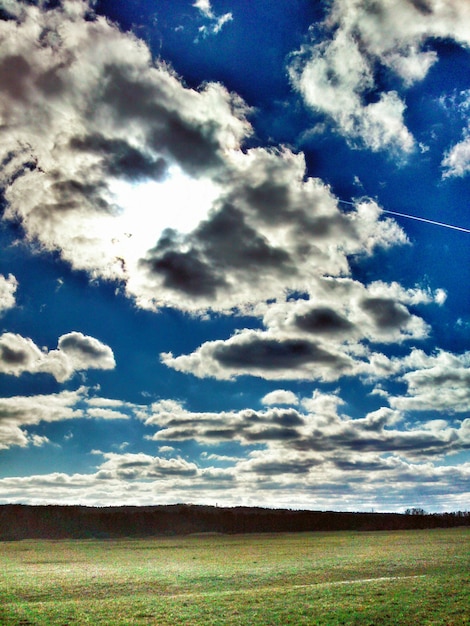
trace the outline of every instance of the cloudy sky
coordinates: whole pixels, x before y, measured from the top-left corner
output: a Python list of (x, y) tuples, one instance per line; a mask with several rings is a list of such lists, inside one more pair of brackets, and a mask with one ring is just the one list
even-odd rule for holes
[(468, 509), (470, 489), (470, 10), (469, 0), (257, 0), (249, 3), (224, 0), (0, 0), (0, 503), (79, 503), (92, 505), (190, 503), (347, 510), (401, 511), (413, 505), (433, 511)]

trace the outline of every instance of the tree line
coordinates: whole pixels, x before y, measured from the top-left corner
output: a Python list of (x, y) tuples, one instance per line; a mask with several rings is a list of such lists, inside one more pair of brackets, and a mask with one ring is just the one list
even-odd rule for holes
[(53, 539), (78, 538), (106, 538), (184, 535), (199, 533), (221, 533), (226, 534), (247, 533), (326, 531), (354, 530), (359, 531), (398, 530), (451, 527), (470, 525), (470, 512), (460, 512), (427, 514), (421, 509), (410, 509), (403, 513), (375, 513), (271, 509), (252, 507), (238, 507), (228, 508), (185, 504), (145, 507), (95, 507), (48, 505), (39, 506), (15, 504), (0, 505), (0, 541), (30, 538)]

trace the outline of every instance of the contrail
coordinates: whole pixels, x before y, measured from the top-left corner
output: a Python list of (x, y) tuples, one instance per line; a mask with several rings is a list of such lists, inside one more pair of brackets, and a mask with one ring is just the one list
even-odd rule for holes
[[(440, 222), (416, 216), (393, 211), (389, 210), (381, 209), (382, 212), (385, 213), (416, 220), (435, 225), (463, 232), (470, 233), (470, 229)], [(352, 202), (343, 200), (339, 200), (340, 203), (347, 204), (352, 206), (356, 205)]]
[(440, 226), (468, 233), (470, 233), (470, 229), (462, 227), (444, 223), (420, 217), (410, 215), (392, 211), (388, 210), (382, 209), (382, 212), (385, 213), (407, 218), (428, 223), (431, 224)]

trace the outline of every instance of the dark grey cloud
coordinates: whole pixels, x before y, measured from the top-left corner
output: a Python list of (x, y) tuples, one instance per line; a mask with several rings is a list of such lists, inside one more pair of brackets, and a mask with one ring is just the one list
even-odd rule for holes
[(294, 440), (301, 438), (300, 437), (299, 433), (295, 428), (281, 427), (265, 427), (257, 431), (246, 431), (245, 436), (247, 443), (254, 442), (259, 442), (280, 441), (278, 442)]
[(432, 0), (409, 0), (410, 3), (423, 15), (431, 15), (433, 12), (433, 7)]
[[(42, 204), (37, 207), (37, 213), (42, 213), (45, 218), (48, 214), (57, 213), (60, 215), (54, 215), (54, 219), (60, 219), (61, 212), (75, 211), (81, 212), (84, 206), (88, 205), (99, 211), (107, 212), (112, 210), (112, 205), (103, 197), (103, 193), (107, 188), (106, 184), (101, 181), (83, 181), (79, 179), (60, 179), (55, 182), (51, 185), (51, 190), (56, 200), (56, 203)], [(58, 178), (61, 176), (58, 171), (56, 174)], [(52, 176), (55, 177), (53, 172)]]
[(293, 272), (294, 268), (290, 260), (289, 254), (284, 249), (272, 247), (266, 238), (261, 235), (253, 228), (249, 226), (241, 210), (232, 205), (228, 204), (215, 213), (211, 219), (203, 222), (195, 231), (194, 237), (200, 244), (209, 259), (228, 269), (237, 269), (249, 267), (263, 268), (265, 266), (275, 267), (280, 272)]
[(134, 181), (149, 179), (160, 181), (164, 179), (168, 166), (167, 162), (164, 158), (145, 153), (141, 150), (131, 145), (123, 139), (113, 138), (107, 138), (97, 133), (89, 136), (71, 138), (69, 144), (71, 150), (87, 154), (89, 153), (97, 155), (101, 158), (100, 166), (104, 174)]
[(148, 146), (162, 156), (177, 162), (190, 174), (197, 174), (222, 167), (221, 148), (218, 133), (220, 129), (213, 118), (197, 121), (182, 112), (177, 102), (172, 102), (172, 94), (163, 82), (160, 84), (136, 73), (132, 66), (109, 64), (104, 67), (105, 82), (100, 100), (110, 114), (119, 124), (124, 125), (137, 121), (146, 132)]
[(141, 261), (141, 266), (146, 268), (150, 273), (162, 275), (163, 279), (163, 285), (169, 289), (179, 291), (189, 296), (206, 298), (215, 294), (218, 288), (226, 285), (225, 280), (216, 273), (208, 263), (203, 260), (197, 252), (183, 252), (176, 250), (165, 250), (159, 254), (158, 248), (154, 251), (150, 252), (146, 259)]
[(0, 346), (0, 361), (7, 366), (17, 366), (26, 365), (29, 359), (29, 354), (27, 350), (20, 348), (15, 348), (4, 344)]
[(403, 327), (407, 324), (411, 317), (411, 315), (405, 306), (392, 299), (388, 298), (374, 297), (376, 298), (366, 298), (361, 303), (362, 309), (368, 313), (372, 318), (377, 327), (381, 329), (391, 329)]
[(279, 173), (275, 166), (267, 166), (265, 173), (266, 179), (258, 185), (239, 186), (236, 190), (236, 196), (243, 199), (249, 210), (256, 213), (259, 220), (263, 222), (280, 225), (285, 224), (291, 224), (299, 236), (304, 239), (306, 235), (314, 236), (316, 240), (326, 239), (337, 236), (349, 237), (353, 238), (357, 236), (355, 225), (343, 213), (321, 215), (323, 198), (314, 198), (308, 211), (302, 204), (302, 199), (292, 192), (290, 181), (286, 180), (279, 182)]
[[(295, 267), (290, 261), (290, 256), (285, 250), (271, 246), (269, 241), (248, 224), (242, 211), (231, 205), (225, 205), (205, 220), (191, 233), (183, 238), (176, 233), (167, 231), (163, 234), (154, 250), (150, 251), (141, 263), (149, 272), (163, 276), (164, 286), (192, 296), (209, 297), (219, 291), (231, 291), (239, 273), (243, 276), (248, 275), (251, 269), (255, 269), (251, 279), (256, 285), (258, 272), (271, 271), (279, 275), (295, 274)], [(232, 277), (231, 285), (223, 276)]]
[(268, 370), (285, 369), (290, 367), (295, 368), (302, 365), (312, 363), (345, 365), (341, 358), (326, 351), (313, 342), (299, 339), (290, 339), (280, 340), (258, 337), (244, 344), (236, 343), (215, 346), (212, 354), (213, 359), (224, 367), (235, 368), (240, 367), (246, 370), (262, 368)]
[(299, 329), (316, 334), (333, 334), (342, 333), (353, 329), (354, 325), (347, 319), (328, 307), (316, 307), (305, 313), (294, 316), (294, 323)]
[(4, 57), (0, 62), (0, 82), (7, 98), (15, 100), (26, 101), (30, 90), (30, 78), (32, 74), (32, 70), (28, 61), (22, 55), (16, 54), (12, 54)]
[(295, 476), (308, 474), (311, 468), (316, 465), (315, 460), (311, 459), (303, 459), (299, 458), (294, 460), (267, 460), (259, 459), (249, 462), (243, 466), (243, 471), (250, 472), (263, 476), (269, 476), (284, 475)]

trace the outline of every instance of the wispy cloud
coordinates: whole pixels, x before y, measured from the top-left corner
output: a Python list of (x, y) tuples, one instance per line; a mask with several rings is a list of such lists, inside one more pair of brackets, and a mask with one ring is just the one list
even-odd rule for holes
[(436, 51), (426, 49), (425, 44), (429, 39), (446, 38), (467, 46), (470, 44), (470, 32), (468, 28), (469, 8), (466, 0), (457, 0), (451, 3), (443, 3), (438, 0), (415, 1), (411, 0), (400, 0), (393, 3), (383, 0), (373, 3), (362, 1), (334, 0), (323, 25), (329, 36), (317, 39), (315, 30), (311, 40), (292, 58), (291, 77), (294, 85), (303, 96), (307, 105), (331, 118), (342, 135), (353, 144), (375, 150), (392, 150), (397, 155), (414, 149), (415, 141), (405, 122), (406, 103), (394, 88), (387, 88), (387, 72), (400, 78), (406, 88), (424, 79), (432, 65), (439, 59)]
[(208, 24), (199, 27), (199, 32), (202, 37), (206, 37), (209, 35), (217, 35), (225, 24), (233, 20), (233, 14), (230, 12), (224, 14), (220, 16), (216, 16), (212, 9), (210, 0), (196, 0), (192, 6), (199, 10), (206, 20), (208, 20)]

